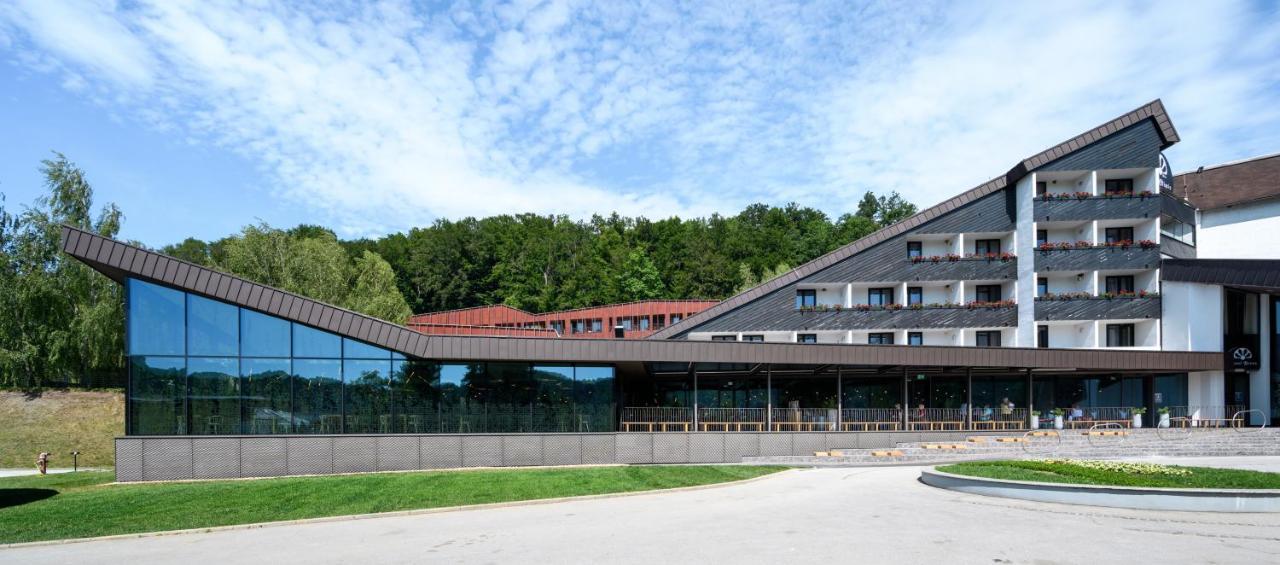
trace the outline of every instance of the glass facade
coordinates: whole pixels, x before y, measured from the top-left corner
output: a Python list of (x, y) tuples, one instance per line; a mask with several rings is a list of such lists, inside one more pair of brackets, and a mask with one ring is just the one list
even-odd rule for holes
[(616, 430), (615, 379), (613, 366), (535, 365), (524, 363), (441, 363), (409, 358), (389, 350), (261, 313), (130, 278), (127, 283), (129, 378), (127, 433), (131, 435), (228, 435), (251, 434), (593, 432)]

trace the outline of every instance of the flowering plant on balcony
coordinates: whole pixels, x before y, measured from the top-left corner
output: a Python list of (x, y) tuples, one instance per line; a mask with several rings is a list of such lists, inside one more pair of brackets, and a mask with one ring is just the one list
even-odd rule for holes
[(1005, 308), (1014, 306), (1015, 302), (1012, 300), (1001, 300), (999, 301), (974, 301), (968, 302), (965, 306), (969, 309)]
[(1153, 191), (1147, 190), (1143, 190), (1139, 195), (1140, 197), (1145, 199), (1154, 195)]
[(1117, 247), (1123, 249), (1127, 249), (1133, 245), (1133, 241), (1128, 239), (1124, 239), (1122, 240), (1110, 241), (1103, 244), (1107, 247)]
[(1077, 240), (1073, 246), (1077, 249), (1084, 249), (1093, 247), (1093, 244), (1091, 242), (1084, 240)]
[(920, 310), (924, 308), (924, 305), (920, 303), (914, 303), (908, 307), (912, 310)]
[(1093, 297), (1087, 292), (1068, 292), (1066, 293), (1048, 293), (1036, 298), (1040, 301), (1060, 301), (1080, 299), (1088, 299)]
[(911, 261), (913, 264), (922, 262), (925, 258), (922, 256), (911, 256)]
[(1043, 243), (1039, 244), (1038, 249), (1043, 252), (1051, 251), (1057, 248), (1057, 244), (1052, 243), (1048, 242)]
[(1078, 200), (1083, 200), (1087, 199), (1093, 195), (1089, 192), (1085, 191), (1078, 191), (1074, 193), (1074, 197)]
[(953, 253), (949, 253), (947, 254), (946, 255), (946, 259), (950, 262), (955, 262), (960, 260), (961, 256), (957, 254)]
[(1156, 247), (1158, 245), (1155, 241), (1147, 239), (1143, 239), (1138, 242), (1141, 248), (1145, 250), (1151, 249)]

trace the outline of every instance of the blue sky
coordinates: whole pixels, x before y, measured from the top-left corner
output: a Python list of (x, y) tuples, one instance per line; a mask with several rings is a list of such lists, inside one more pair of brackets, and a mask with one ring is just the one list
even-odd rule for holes
[(37, 162), (57, 149), (85, 168), (101, 202), (116, 201), (126, 213), (124, 236), (158, 246), (190, 235), (214, 239), (260, 219), (282, 227), (302, 222), (331, 225), (343, 236), (377, 235), (449, 218), (516, 212), (665, 216), (736, 212), (749, 202), (798, 202), (837, 215), (853, 209), (864, 190), (897, 191), (926, 206), (987, 180), (1028, 155), (1156, 98), (1163, 98), (1184, 141), (1167, 152), (1176, 171), (1280, 150), (1280, 8), (1276, 2), (849, 3), (845, 2), (483, 2), (344, 6), (338, 3), (143, 2), (19, 0), (0, 5), (0, 185), (10, 207), (29, 202), (41, 191)]

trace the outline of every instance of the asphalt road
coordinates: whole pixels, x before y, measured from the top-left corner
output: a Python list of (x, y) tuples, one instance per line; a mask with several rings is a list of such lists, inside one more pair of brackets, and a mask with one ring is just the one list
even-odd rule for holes
[(895, 563), (1276, 563), (1280, 562), (1280, 514), (1161, 513), (1038, 503), (982, 497), (935, 489), (918, 483), (918, 467), (801, 469), (755, 482), (705, 490), (409, 516), (392, 517), (0, 550), (0, 563), (177, 563), (262, 564), (309, 563), (784, 563), (788, 562)]

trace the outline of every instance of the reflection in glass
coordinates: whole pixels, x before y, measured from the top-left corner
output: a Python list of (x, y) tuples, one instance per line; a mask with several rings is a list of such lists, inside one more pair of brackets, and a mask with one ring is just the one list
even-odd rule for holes
[(343, 338), (343, 357), (349, 359), (390, 359), (390, 351), (347, 338)]
[(292, 387), (294, 402), (294, 411), (293, 424), (296, 433), (309, 434), (336, 434), (342, 432), (342, 370), (341, 361), (332, 360), (296, 359), (292, 362), (294, 379)]
[(256, 358), (243, 358), (241, 362), (242, 383), (244, 392), (243, 401), (244, 418), (242, 428), (246, 434), (271, 434), (291, 432), (290, 359)]
[(434, 362), (394, 360), (392, 364), (391, 382), (393, 409), (395, 416), (393, 426), (394, 433), (436, 433), (440, 431), (439, 411), (441, 399), (440, 379), (441, 373), (440, 365)]
[(188, 377), (190, 433), (194, 435), (223, 435), (240, 433), (240, 398), (237, 360), (233, 358), (213, 358), (191, 357), (187, 361)]
[(293, 356), (305, 358), (340, 358), (342, 354), (342, 344), (340, 336), (299, 324), (293, 324)]
[(576, 366), (575, 371), (575, 408), (578, 418), (576, 431), (591, 432), (610, 432), (616, 430), (616, 418), (614, 400), (614, 368), (607, 366)]
[(485, 386), (490, 392), (484, 427), (485, 432), (532, 432), (533, 408), (532, 403), (535, 387), (529, 365), (521, 363), (487, 363), (485, 374)]
[(238, 309), (232, 305), (189, 294), (187, 294), (187, 333), (188, 345), (187, 354), (194, 356), (237, 356), (239, 352), (239, 336)]
[(577, 431), (577, 426), (574, 421), (573, 406), (574, 369), (572, 366), (533, 366), (533, 378), (536, 383), (536, 393), (534, 398), (532, 431), (543, 432), (564, 432)]
[(390, 361), (354, 360), (343, 360), (343, 402), (345, 417), (344, 433), (390, 433), (391, 427), (390, 400), (389, 395)]
[(488, 395), (484, 388), (482, 364), (450, 364), (441, 364), (440, 373), (441, 403), (440, 420), (441, 432), (460, 433), (472, 433), (480, 430), (484, 419), (484, 408)]
[(245, 309), (241, 309), (241, 355), (247, 357), (290, 357), (290, 325), (288, 321)]
[(130, 359), (129, 411), (128, 434), (133, 435), (181, 435), (186, 433), (186, 412), (185, 359), (180, 357), (149, 357), (135, 356)]
[(184, 293), (171, 289), (129, 278), (128, 285), (128, 298), (129, 306), (128, 319), (129, 355), (175, 355), (180, 356), (185, 354), (185, 320)]
[(872, 408), (881, 409), (891, 408), (901, 404), (901, 380), (892, 378), (854, 377), (845, 376), (842, 380), (842, 407), (846, 409), (868, 409)]

